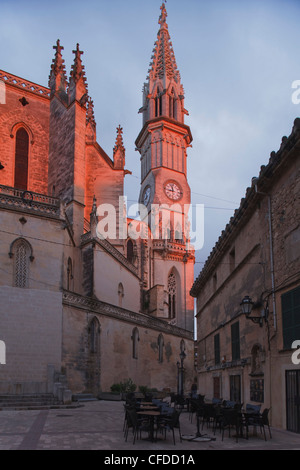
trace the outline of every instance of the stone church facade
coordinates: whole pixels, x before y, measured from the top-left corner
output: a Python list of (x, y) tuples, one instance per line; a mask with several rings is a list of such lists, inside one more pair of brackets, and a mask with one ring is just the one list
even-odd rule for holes
[[(51, 66), (48, 87), (38, 85), (4, 71), (0, 71), (1, 94), (0, 115), (0, 142), (1, 146), (0, 193), (1, 242), (0, 247), (0, 339), (6, 346), (6, 363), (0, 365), (0, 392), (7, 393), (52, 391), (53, 382), (62, 374), (73, 393), (109, 391), (112, 384), (131, 378), (136, 384), (177, 391), (179, 371), (179, 354), (184, 350), (186, 355), (184, 366), (185, 387), (188, 391), (194, 379), (193, 300), (189, 293), (193, 283), (194, 251), (185, 228), (188, 221), (182, 207), (190, 205), (190, 191), (187, 179), (187, 150), (192, 140), (190, 129), (184, 122), (185, 114), (183, 91), (168, 30), (166, 7), (162, 4), (157, 38), (150, 72), (144, 87), (142, 108), (143, 126), (136, 140), (136, 146), (141, 155), (142, 176), (139, 200), (145, 210), (141, 221), (128, 219), (124, 207), (124, 179), (129, 172), (125, 167), (125, 152), (121, 126), (117, 128), (116, 140), (111, 159), (97, 141), (93, 102), (89, 94), (81, 52), (78, 43), (74, 51), (74, 60), (68, 80), (63, 59), (63, 48), (59, 40), (54, 47), (55, 53)], [(112, 219), (105, 219), (107, 207), (115, 209)], [(115, 231), (105, 231), (115, 221)], [(158, 234), (154, 236), (151, 219)]]

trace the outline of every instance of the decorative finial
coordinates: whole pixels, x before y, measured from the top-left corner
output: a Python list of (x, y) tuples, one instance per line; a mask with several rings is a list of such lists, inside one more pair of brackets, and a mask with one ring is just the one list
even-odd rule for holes
[(123, 128), (119, 125), (117, 128), (117, 136), (115, 146), (113, 150), (114, 150), (114, 156), (118, 149), (124, 152), (125, 152), (125, 149), (123, 143), (123, 138), (122, 136), (123, 132)]
[(165, 5), (165, 3), (163, 2), (160, 8), (161, 10), (161, 15), (160, 15), (158, 23), (162, 26), (166, 23), (167, 13)]
[(92, 100), (89, 96), (88, 98), (87, 117), (87, 123), (92, 123), (90, 124), (94, 125), (96, 124), (95, 122), (94, 109), (94, 105)]
[(123, 130), (120, 125), (117, 128), (117, 135), (115, 145), (113, 149), (114, 164), (115, 168), (119, 169), (123, 169), (124, 168), (125, 160), (125, 146), (124, 148), (122, 133), (123, 135)]
[(85, 76), (84, 67), (82, 64), (81, 56), (83, 53), (83, 51), (80, 51), (78, 42), (76, 48), (77, 49), (72, 51), (75, 55), (74, 63), (71, 68), (71, 76), (75, 82), (76, 83), (81, 77), (85, 83)]
[(57, 77), (60, 75), (62, 83), (66, 82), (67, 79), (66, 76), (64, 61), (62, 57), (62, 50), (64, 50), (64, 47), (60, 45), (60, 40), (58, 39), (57, 38), (56, 45), (52, 48), (56, 51), (54, 59), (52, 61), (50, 74), (49, 79), (49, 83), (50, 85), (51, 74), (53, 77)]

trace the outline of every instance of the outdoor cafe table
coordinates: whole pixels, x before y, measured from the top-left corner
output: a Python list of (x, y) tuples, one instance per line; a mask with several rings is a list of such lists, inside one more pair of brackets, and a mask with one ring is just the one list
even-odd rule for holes
[(154, 418), (161, 415), (160, 411), (150, 410), (145, 410), (143, 411), (138, 411), (137, 414), (140, 415), (144, 415), (149, 417), (150, 419), (150, 427), (149, 438), (153, 443), (154, 439)]

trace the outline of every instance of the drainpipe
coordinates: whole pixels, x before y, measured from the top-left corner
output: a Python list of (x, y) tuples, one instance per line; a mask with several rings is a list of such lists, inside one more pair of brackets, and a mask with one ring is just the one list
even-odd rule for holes
[(273, 246), (272, 222), (271, 215), (271, 197), (269, 194), (262, 192), (258, 191), (257, 185), (258, 179), (259, 178), (252, 178), (252, 183), (254, 184), (255, 188), (255, 192), (262, 195), (267, 196), (268, 200), (268, 208), (269, 230), (269, 234), (270, 256), (271, 279), (272, 293), (273, 316), (273, 323), (274, 329), (276, 332), (277, 328), (277, 317), (276, 313), (275, 294), (275, 290), (274, 269)]
[(271, 273), (272, 293), (273, 313), (273, 321), (275, 332), (277, 328), (277, 326), (276, 305), (275, 304), (275, 291), (274, 270), (273, 249), (272, 223), (271, 218), (271, 196), (267, 194), (268, 200), (269, 224), (270, 249), (270, 257)]

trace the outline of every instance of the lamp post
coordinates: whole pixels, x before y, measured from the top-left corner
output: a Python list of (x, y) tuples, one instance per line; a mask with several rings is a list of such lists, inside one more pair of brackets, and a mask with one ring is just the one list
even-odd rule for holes
[(179, 358), (180, 356), (180, 366), (179, 368), (179, 363), (176, 364), (178, 364), (179, 374), (179, 393), (182, 397), (184, 392), (183, 382), (183, 378), (184, 370), (183, 363), (186, 356), (186, 355), (183, 349), (180, 353)]

